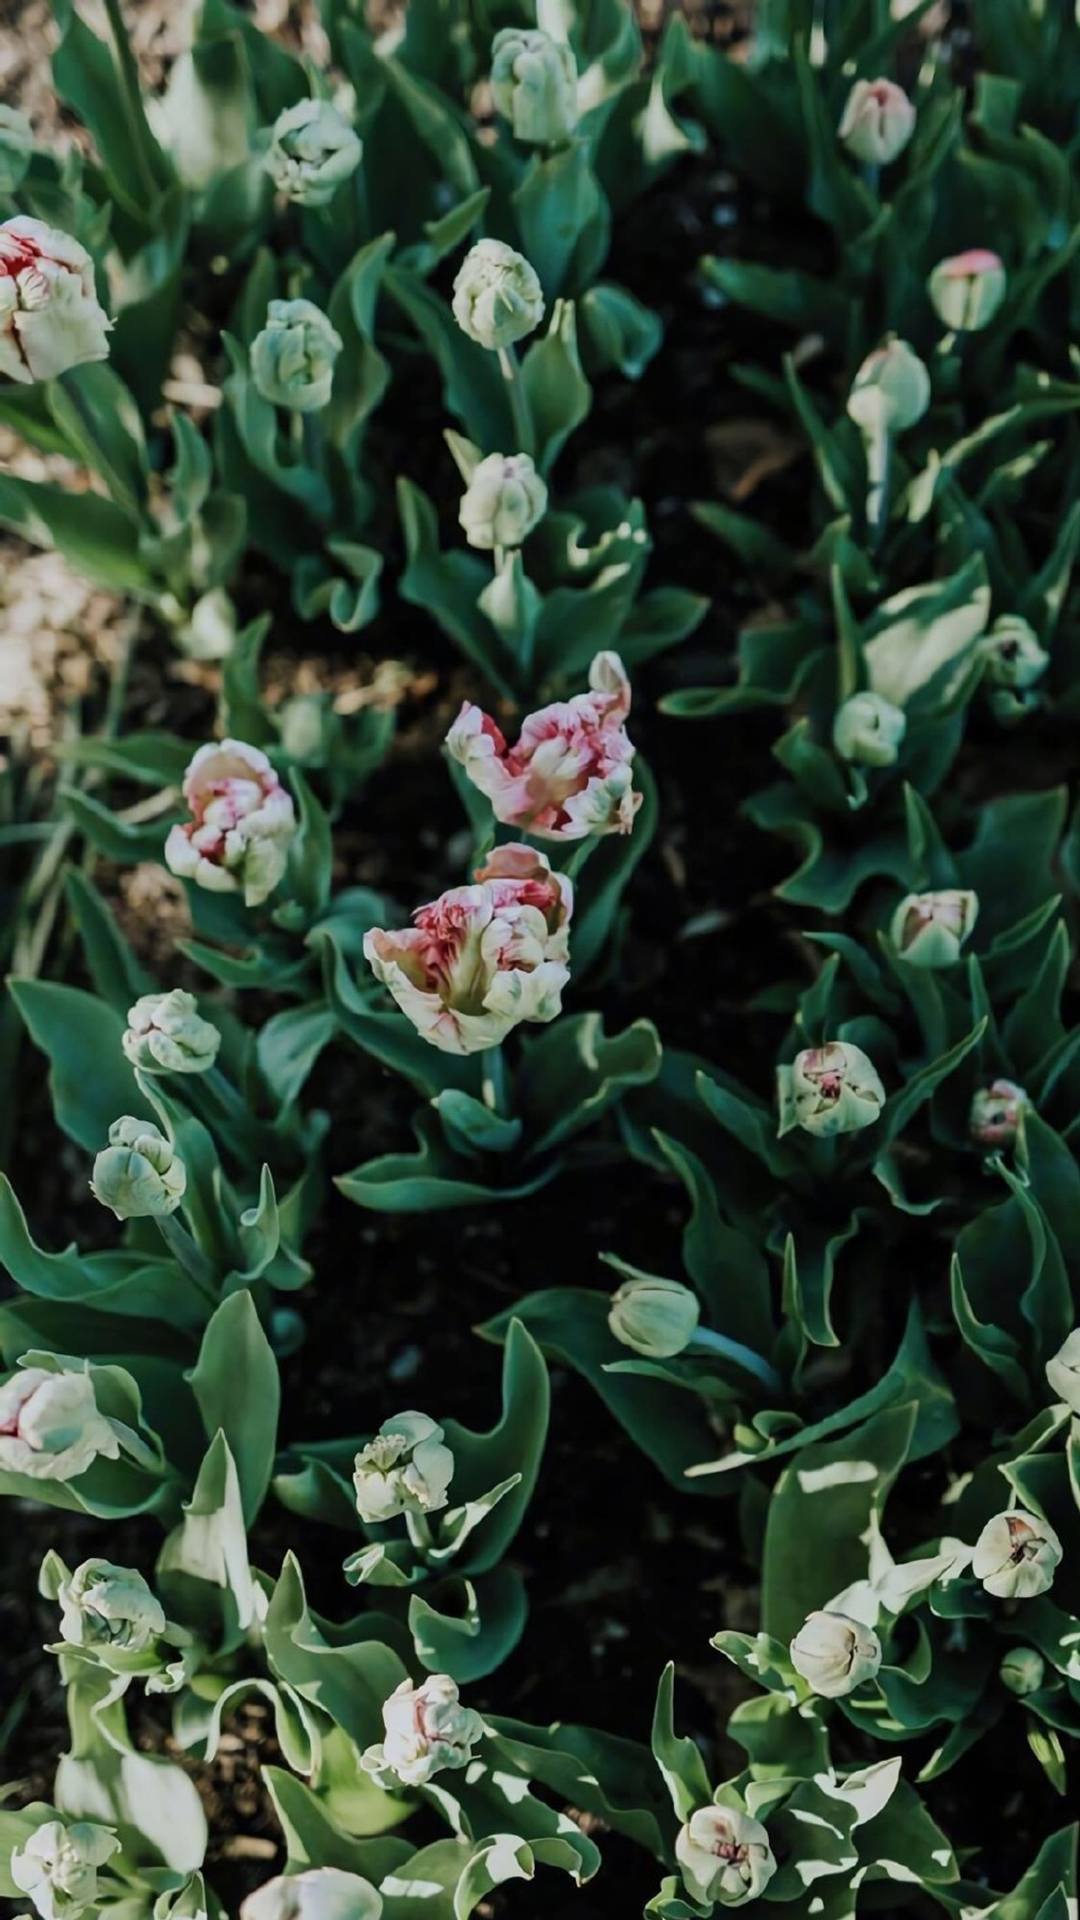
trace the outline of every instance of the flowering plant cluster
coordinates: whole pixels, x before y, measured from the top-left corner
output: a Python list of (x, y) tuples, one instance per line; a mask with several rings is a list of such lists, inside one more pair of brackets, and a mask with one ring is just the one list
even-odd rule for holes
[(17, 731), (0, 769), (4, 995), (0, 1008), (0, 1503), (20, 1551), (3, 1578), (33, 1677), (0, 1716), (0, 1900), (48, 1920), (440, 1920), (557, 1910), (689, 1920), (764, 1901), (806, 1920), (884, 1911), (1043, 1920), (1075, 1916), (1080, 1682), (1080, 1026), (1076, 1026), (1078, 554), (1079, 14), (1035, 0), (762, 0), (723, 47), (676, 9), (657, 40), (629, 2), (419, 0), (378, 23), (344, 0), (271, 27), (230, 0), (202, 0), (161, 81), (117, 0), (91, 15), (54, 0), (54, 89), (79, 137), (69, 142), (0, 107), (0, 427), (20, 455), (0, 478), (0, 524), (114, 595), (124, 638), (35, 765)]

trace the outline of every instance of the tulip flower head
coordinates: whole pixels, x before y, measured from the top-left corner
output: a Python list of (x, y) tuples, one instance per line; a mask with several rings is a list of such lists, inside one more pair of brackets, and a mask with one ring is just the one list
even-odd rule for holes
[(882, 1662), (882, 1648), (876, 1632), (838, 1610), (826, 1609), (811, 1612), (790, 1644), (791, 1659), (796, 1670), (806, 1681), (814, 1693), (824, 1698), (844, 1697), (876, 1675)]
[(500, 240), (485, 238), (476, 243), (468, 252), (454, 282), (452, 307), (456, 323), (471, 340), (490, 351), (504, 350), (535, 329), (544, 315), (544, 300), (540, 282), (531, 264), (518, 252)]
[(326, 206), (339, 186), (354, 173), (363, 153), (359, 136), (336, 108), (323, 100), (305, 99), (284, 110), (274, 123), (265, 165), (277, 189), (294, 203), (310, 208)]
[(526, 454), (506, 455), (495, 453), (481, 460), (475, 468), (460, 504), (459, 520), (469, 545), (482, 551), (519, 547), (542, 519), (547, 505), (548, 491), (531, 458)]
[(356, 1454), (353, 1476), (356, 1502), (361, 1519), (368, 1524), (382, 1523), (405, 1513), (426, 1514), (444, 1509), (448, 1503), (447, 1491), (454, 1472), (454, 1454), (443, 1443), (443, 1429), (424, 1414), (410, 1410), (383, 1422), (377, 1435)]
[(297, 828), (292, 800), (263, 751), (239, 741), (229, 739), (199, 748), (189, 765), (183, 783), (183, 794), (193, 817), (189, 824), (173, 826), (167, 838), (164, 858), (172, 872), (212, 892), (242, 891), (247, 907), (262, 904), (275, 889), (285, 870), (289, 845)]
[(888, 79), (880, 78), (873, 81), (857, 80), (848, 96), (838, 130), (839, 137), (853, 157), (867, 166), (887, 166), (897, 158), (911, 139), (916, 123), (915, 108), (903, 90)]
[(901, 432), (918, 423), (928, 408), (931, 395), (930, 377), (924, 363), (904, 340), (891, 336), (863, 361), (856, 374), (847, 402), (847, 413), (864, 432), (886, 431)]
[(251, 371), (255, 386), (264, 399), (295, 412), (308, 413), (322, 410), (331, 398), (334, 365), (343, 347), (342, 339), (320, 308), (307, 299), (269, 301), (266, 323), (252, 343), (250, 351)]
[(97, 300), (93, 261), (84, 247), (69, 235), (30, 217), (16, 217), (0, 224), (0, 374), (24, 385), (49, 379), (81, 364), (105, 360), (108, 355), (108, 335), (112, 324)]
[(1032, 627), (1021, 616), (1007, 615), (996, 620), (990, 630), (978, 643), (977, 652), (985, 664), (988, 679), (995, 685), (1024, 691), (1042, 677), (1050, 663), (1050, 655), (1041, 645)]
[(1024, 1697), (1041, 1689), (1045, 1675), (1045, 1660), (1034, 1648), (1020, 1646), (1012, 1649), (1002, 1659), (999, 1669), (999, 1678), (1008, 1691), (1019, 1697)]
[(373, 1885), (361, 1876), (333, 1867), (318, 1867), (296, 1874), (278, 1876), (265, 1883), (242, 1902), (238, 1920), (378, 1920), (383, 1908), (381, 1896)]
[(155, 1636), (165, 1631), (165, 1612), (140, 1572), (98, 1558), (83, 1562), (59, 1587), (58, 1598), (62, 1610), (60, 1628), (62, 1638), (71, 1645), (88, 1648), (103, 1646), (130, 1653), (143, 1652)]
[(109, 1127), (109, 1145), (96, 1156), (90, 1185), (95, 1197), (121, 1220), (167, 1216), (176, 1211), (182, 1201), (187, 1182), (186, 1167), (165, 1135), (151, 1122), (124, 1115)]
[(66, 1920), (82, 1913), (96, 1904), (99, 1890), (97, 1869), (105, 1864), (121, 1845), (115, 1833), (107, 1827), (84, 1821), (69, 1824), (56, 1819), (40, 1825), (21, 1848), (16, 1848), (11, 1855), (10, 1876), (18, 1890), (28, 1896), (42, 1920)]
[(128, 1025), (122, 1037), (123, 1052), (133, 1066), (147, 1072), (202, 1073), (213, 1066), (222, 1038), (217, 1028), (199, 1016), (195, 997), (181, 988), (166, 993), (141, 996), (127, 1012)]
[(986, 327), (995, 316), (1005, 296), (1007, 281), (1006, 271), (1000, 257), (990, 250), (975, 248), (941, 260), (933, 270), (927, 283), (930, 300), (940, 321), (952, 331), (976, 331)]
[(53, 1372), (29, 1366), (16, 1372), (0, 1389), (0, 1471), (23, 1474), (35, 1479), (65, 1481), (81, 1476), (98, 1457), (116, 1460), (120, 1453), (120, 1442), (110, 1422), (98, 1410), (93, 1383), (86, 1372)]
[(1074, 1415), (1080, 1418), (1080, 1328), (1076, 1328), (1069, 1334), (1059, 1350), (1046, 1364), (1046, 1376), (1051, 1389), (1059, 1401), (1065, 1403)]
[(1016, 1509), (996, 1516), (987, 1522), (979, 1536), (972, 1557), (972, 1572), (990, 1595), (1005, 1599), (1033, 1598), (1049, 1590), (1063, 1555), (1060, 1540), (1048, 1522), (1024, 1510)]
[(577, 121), (577, 70), (572, 48), (541, 30), (511, 26), (497, 32), (492, 43), (491, 68), (491, 89), (496, 111), (510, 122), (515, 137), (523, 142), (543, 146), (563, 145), (573, 134)]
[(651, 1276), (625, 1280), (612, 1296), (607, 1324), (615, 1338), (635, 1352), (651, 1358), (669, 1358), (683, 1352), (697, 1331), (701, 1306), (693, 1291), (681, 1283)]
[(561, 1011), (561, 993), (568, 980), (569, 927), (574, 893), (567, 876), (553, 872), (545, 856), (522, 844), (510, 843), (494, 849), (472, 885), (452, 889), (416, 912), (412, 928), (394, 932), (372, 929), (364, 937), (364, 952), (374, 972), (424, 1039), (445, 1052), (466, 1054), (494, 1047), (521, 1021), (548, 1022)]
[(877, 768), (887, 767), (895, 763), (906, 732), (907, 721), (904, 712), (882, 696), (868, 690), (851, 695), (836, 712), (833, 729), (833, 745), (839, 757), (850, 763)]
[(385, 1731), (384, 1742), (365, 1751), (362, 1764), (371, 1772), (389, 1771), (407, 1786), (423, 1786), (439, 1771), (465, 1768), (485, 1730), (481, 1714), (460, 1704), (458, 1686), (448, 1674), (434, 1674), (417, 1688), (406, 1678), (384, 1704), (382, 1711)]
[(778, 1069), (782, 1133), (795, 1124), (811, 1134), (824, 1137), (860, 1130), (876, 1122), (885, 1103), (884, 1086), (871, 1060), (861, 1049), (847, 1042), (830, 1042), (820, 1047), (802, 1050), (789, 1066)]
[(488, 797), (497, 820), (543, 839), (566, 842), (597, 834), (629, 833), (643, 797), (632, 786), (632, 764), (636, 753), (623, 724), (630, 710), (630, 684), (617, 653), (603, 652), (594, 657), (589, 674), (590, 691), (565, 702), (556, 702), (526, 717), (515, 745), (510, 748), (497, 724), (479, 708), (466, 701), (446, 740), (448, 752), (463, 767), (473, 785)]
[(765, 1826), (749, 1815), (729, 1806), (710, 1805), (694, 1812), (680, 1830), (675, 1842), (675, 1855), (688, 1890), (698, 1900), (738, 1907), (759, 1897), (777, 1869)]
[(893, 916), (890, 933), (892, 947), (908, 964), (923, 968), (942, 968), (954, 965), (960, 957), (962, 947), (975, 925), (979, 908), (977, 896), (970, 890), (948, 889), (907, 896), (901, 901)]
[(987, 1086), (977, 1090), (972, 1101), (969, 1118), (969, 1130), (974, 1142), (991, 1149), (1013, 1145), (1016, 1140), (1023, 1114), (1028, 1110), (1030, 1103), (1024, 1089), (1006, 1078), (997, 1078)]

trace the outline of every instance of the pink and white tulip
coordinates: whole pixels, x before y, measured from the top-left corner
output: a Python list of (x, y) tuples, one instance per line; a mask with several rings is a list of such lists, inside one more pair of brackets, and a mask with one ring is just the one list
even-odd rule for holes
[(494, 849), (486, 865), (476, 871), (474, 884), (452, 889), (416, 912), (413, 927), (397, 931), (370, 930), (364, 937), (364, 952), (374, 972), (424, 1039), (445, 1052), (463, 1055), (492, 1048), (522, 1021), (547, 1023), (561, 1011), (561, 994), (569, 978), (569, 926), (573, 905), (573, 886), (566, 876), (553, 871), (546, 856), (524, 845), (512, 843)]
[(23, 1474), (36, 1479), (66, 1481), (82, 1475), (98, 1456), (116, 1460), (120, 1452), (119, 1440), (107, 1418), (98, 1409), (93, 1384), (87, 1372), (50, 1372), (40, 1368), (19, 1369), (0, 1388), (0, 1471)]
[(297, 829), (293, 802), (264, 752), (245, 743), (231, 739), (206, 745), (196, 752), (184, 776), (183, 793), (193, 817), (189, 823), (171, 828), (163, 855), (171, 872), (212, 892), (243, 891), (246, 906), (258, 906), (273, 892), (285, 870), (289, 845)]
[(547, 706), (525, 718), (517, 743), (511, 748), (493, 718), (466, 701), (445, 742), (450, 755), (463, 767), (472, 784), (489, 798), (496, 820), (544, 839), (567, 842), (591, 836), (630, 832), (643, 796), (632, 787), (632, 771), (635, 749), (624, 728), (631, 702), (630, 683), (617, 653), (600, 652), (591, 663), (588, 692)]
[(0, 224), (0, 373), (23, 385), (50, 379), (82, 363), (106, 360), (111, 323), (97, 300), (93, 261), (84, 247), (72, 237), (33, 218), (20, 216)]

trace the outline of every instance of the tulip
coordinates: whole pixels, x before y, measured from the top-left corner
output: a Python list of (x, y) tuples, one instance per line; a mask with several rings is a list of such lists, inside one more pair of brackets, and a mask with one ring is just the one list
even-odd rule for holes
[(243, 1901), (239, 1910), (240, 1920), (379, 1920), (383, 1905), (381, 1896), (369, 1881), (348, 1871), (332, 1867), (316, 1867), (300, 1873), (279, 1876), (265, 1883)]
[(726, 1906), (739, 1906), (759, 1897), (777, 1869), (765, 1826), (745, 1813), (727, 1806), (711, 1805), (695, 1811), (679, 1831), (675, 1843), (675, 1855), (688, 1891), (702, 1902), (717, 1902)]
[(572, 48), (539, 29), (508, 27), (497, 32), (492, 43), (491, 90), (496, 111), (511, 123), (515, 138), (530, 144), (548, 146), (564, 144), (572, 137), (577, 121), (577, 72)]
[(839, 757), (854, 764), (882, 768), (895, 764), (906, 732), (906, 717), (904, 711), (882, 696), (868, 690), (851, 695), (836, 712), (833, 729), (833, 744)]
[(838, 131), (839, 137), (853, 157), (865, 165), (879, 167), (891, 164), (909, 143), (916, 125), (916, 110), (901, 88), (887, 79), (881, 78), (873, 81), (857, 80), (849, 93)]
[(81, 1476), (98, 1457), (118, 1459), (121, 1445), (111, 1423), (98, 1410), (93, 1383), (87, 1372), (53, 1372), (29, 1366), (15, 1373), (0, 1389), (0, 1472), (23, 1474), (35, 1479), (65, 1481)]
[(796, 1124), (813, 1135), (824, 1137), (860, 1130), (876, 1122), (886, 1101), (882, 1081), (867, 1054), (851, 1043), (831, 1042), (819, 1047), (798, 1052), (790, 1067), (780, 1069), (778, 1076), (781, 1100), (781, 1132)]
[(1018, 1647), (1013, 1649), (1004, 1656), (999, 1666), (999, 1677), (1003, 1685), (1013, 1694), (1022, 1697), (1038, 1691), (1042, 1686), (1045, 1674), (1045, 1663), (1043, 1657), (1034, 1648)]
[(848, 1695), (864, 1682), (874, 1678), (882, 1663), (882, 1648), (876, 1632), (841, 1612), (828, 1609), (811, 1612), (790, 1644), (791, 1659), (796, 1670), (807, 1682), (814, 1693), (824, 1698), (838, 1698)]
[(548, 496), (546, 485), (537, 473), (532, 459), (526, 454), (511, 455), (493, 454), (482, 460), (476, 466), (460, 504), (459, 519), (469, 545), (479, 550), (489, 551), (519, 547), (541, 520), (546, 509)]
[(924, 363), (905, 341), (890, 335), (883, 345), (867, 356), (857, 371), (847, 402), (847, 413), (865, 433), (883, 429), (900, 432), (916, 424), (926, 412), (930, 401), (930, 378)]
[(981, 1145), (992, 1148), (1012, 1145), (1016, 1139), (1023, 1114), (1028, 1110), (1030, 1103), (1024, 1089), (1004, 1078), (997, 1078), (985, 1087), (978, 1089), (973, 1097), (969, 1117), (969, 1130), (973, 1139)]
[(187, 1184), (186, 1168), (172, 1144), (153, 1123), (124, 1115), (109, 1127), (109, 1146), (96, 1155), (90, 1186), (96, 1198), (121, 1220), (172, 1215), (181, 1203)]
[(972, 1556), (972, 1571), (987, 1592), (998, 1598), (1021, 1599), (1037, 1596), (1050, 1588), (1062, 1556), (1061, 1543), (1048, 1522), (1023, 1510), (1015, 1509), (994, 1517), (982, 1528)]
[(1080, 1417), (1080, 1327), (1070, 1333), (1059, 1350), (1046, 1364), (1046, 1376), (1052, 1391), (1060, 1402), (1064, 1402), (1075, 1416)]
[(418, 1688), (406, 1678), (384, 1704), (382, 1711), (385, 1730), (384, 1742), (364, 1753), (363, 1763), (370, 1772), (389, 1770), (405, 1785), (423, 1786), (440, 1770), (457, 1770), (469, 1765), (474, 1748), (486, 1731), (480, 1714), (460, 1704), (458, 1686), (448, 1674), (433, 1674)]
[(1029, 688), (1045, 673), (1050, 661), (1049, 653), (1043, 648), (1030, 624), (1018, 615), (1006, 615), (996, 620), (990, 630), (977, 644), (977, 655), (986, 663), (987, 677), (996, 686), (1022, 690)]
[(0, 224), (0, 373), (23, 384), (50, 379), (83, 363), (101, 361), (108, 357), (108, 333), (112, 324), (97, 300), (93, 261), (84, 247), (70, 236), (30, 217), (17, 217)]
[(649, 1358), (671, 1358), (684, 1351), (697, 1332), (701, 1307), (695, 1294), (682, 1283), (649, 1276), (626, 1280), (612, 1295), (608, 1324), (613, 1335), (624, 1345)]
[(330, 401), (335, 363), (343, 347), (342, 339), (323, 312), (309, 300), (270, 300), (266, 323), (252, 343), (250, 351), (251, 372), (256, 388), (265, 400), (300, 414), (322, 410)]
[(476, 870), (475, 884), (452, 889), (416, 912), (412, 928), (398, 931), (370, 930), (364, 936), (364, 953), (377, 978), (386, 986), (402, 1011), (429, 1044), (458, 1055), (495, 1047), (521, 1021), (547, 1023), (561, 1011), (561, 993), (568, 980), (569, 927), (574, 893), (567, 876), (553, 872), (545, 856), (522, 844), (510, 843), (494, 848), (485, 867)]
[(536, 328), (544, 314), (544, 301), (539, 279), (529, 262), (518, 252), (499, 240), (487, 238), (476, 243), (465, 257), (453, 285), (453, 313), (459, 327), (474, 342), (491, 351), (505, 350)]
[(60, 1585), (57, 1596), (62, 1610), (60, 1629), (63, 1640), (78, 1647), (102, 1646), (128, 1653), (142, 1653), (166, 1625), (165, 1613), (143, 1576), (136, 1570), (119, 1566), (103, 1559), (92, 1559), (84, 1562)]
[(166, 840), (164, 858), (172, 872), (214, 893), (242, 890), (246, 906), (260, 905), (275, 890), (286, 868), (288, 848), (297, 828), (293, 803), (263, 751), (236, 740), (228, 739), (199, 748), (189, 765), (183, 783), (184, 797), (194, 818), (189, 824), (173, 826)]
[(545, 707), (525, 718), (516, 746), (509, 748), (498, 725), (479, 708), (466, 701), (445, 742), (450, 754), (463, 767), (472, 784), (489, 797), (496, 820), (543, 839), (561, 841), (630, 831), (643, 796), (632, 785), (633, 746), (623, 726), (630, 707), (630, 684), (617, 653), (603, 651), (594, 658), (589, 673), (590, 692)]
[(454, 1455), (443, 1443), (443, 1429), (424, 1414), (410, 1410), (383, 1422), (378, 1433), (355, 1457), (353, 1480), (358, 1511), (363, 1522), (374, 1525), (406, 1513), (425, 1514), (444, 1509), (448, 1503), (447, 1489), (454, 1473)]
[(199, 1016), (194, 996), (180, 988), (165, 993), (142, 995), (127, 1012), (127, 1028), (122, 1037), (123, 1052), (132, 1065), (146, 1072), (202, 1073), (213, 1066), (222, 1038), (217, 1028)]
[(337, 109), (323, 100), (305, 99), (284, 110), (275, 121), (265, 164), (276, 188), (294, 203), (313, 209), (327, 205), (337, 188), (353, 174), (362, 158), (362, 141)]
[(998, 255), (986, 249), (973, 249), (940, 261), (933, 270), (927, 283), (930, 300), (942, 324), (954, 331), (977, 331), (987, 326), (997, 313), (1005, 296), (1007, 281), (1004, 265)]
[(112, 1829), (82, 1820), (69, 1825), (58, 1819), (40, 1825), (23, 1846), (11, 1852), (10, 1877), (19, 1891), (28, 1895), (42, 1920), (63, 1920), (82, 1913), (98, 1902), (98, 1871), (121, 1846)]
[(978, 897), (971, 890), (948, 889), (904, 897), (896, 909), (891, 923), (890, 938), (893, 948), (908, 964), (923, 968), (944, 968), (954, 965), (960, 957), (961, 948), (974, 927), (979, 909)]

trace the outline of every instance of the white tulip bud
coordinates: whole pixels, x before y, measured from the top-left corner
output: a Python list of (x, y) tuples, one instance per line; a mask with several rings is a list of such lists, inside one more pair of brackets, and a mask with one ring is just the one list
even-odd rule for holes
[(765, 1826), (745, 1813), (725, 1806), (712, 1805), (696, 1810), (680, 1830), (675, 1843), (675, 1855), (688, 1891), (702, 1902), (717, 1902), (725, 1906), (740, 1906), (759, 1897), (777, 1869)]
[(468, 338), (489, 350), (505, 349), (535, 329), (544, 315), (543, 291), (534, 269), (524, 256), (501, 241), (484, 238), (469, 249), (455, 280), (453, 290), (453, 316)]
[(240, 1908), (239, 1920), (379, 1920), (383, 1905), (381, 1897), (372, 1884), (358, 1875), (333, 1867), (318, 1867), (293, 1875), (284, 1875), (271, 1879), (246, 1898)]
[(987, 676), (994, 685), (1023, 691), (1033, 685), (1047, 671), (1051, 656), (1041, 645), (1031, 625), (1019, 615), (1005, 615), (996, 620), (990, 630), (977, 644), (977, 654), (986, 662)]
[(941, 323), (953, 331), (977, 331), (989, 324), (999, 309), (1006, 293), (1007, 278), (1004, 266), (998, 255), (988, 250), (976, 248), (942, 260), (933, 270), (928, 281), (929, 297)]
[(847, 402), (847, 413), (866, 434), (880, 431), (901, 432), (916, 424), (926, 413), (931, 397), (930, 376), (923, 362), (905, 340), (890, 335), (881, 346), (867, 356), (857, 371)]
[(461, 1706), (457, 1684), (448, 1674), (431, 1675), (419, 1688), (404, 1680), (382, 1707), (385, 1735), (382, 1745), (368, 1749), (363, 1758), (364, 1767), (373, 1772), (389, 1771), (406, 1785), (423, 1786), (440, 1770), (457, 1770), (467, 1765), (484, 1731), (483, 1719), (475, 1710)]
[(901, 88), (886, 78), (871, 81), (861, 79), (855, 82), (848, 97), (838, 131), (839, 137), (853, 156), (866, 165), (887, 166), (898, 157), (911, 139), (916, 123), (916, 110)]
[(635, 1352), (651, 1358), (670, 1358), (682, 1352), (696, 1333), (700, 1316), (700, 1306), (696, 1295), (682, 1283), (651, 1276), (627, 1279), (612, 1295), (607, 1324), (615, 1338)]
[(469, 545), (483, 551), (519, 547), (543, 517), (547, 504), (548, 490), (530, 456), (493, 454), (478, 462), (461, 501), (459, 519)]
[(880, 768), (895, 764), (906, 730), (906, 717), (903, 711), (882, 696), (869, 691), (863, 691), (850, 696), (836, 712), (833, 729), (833, 745), (839, 757), (851, 763)]
[(222, 1037), (217, 1028), (199, 1016), (194, 996), (180, 988), (165, 993), (142, 995), (127, 1012), (128, 1027), (122, 1037), (123, 1052), (131, 1064), (145, 1072), (202, 1073), (213, 1067)]
[(358, 1512), (365, 1523), (376, 1524), (406, 1513), (424, 1514), (442, 1510), (448, 1503), (447, 1491), (454, 1472), (454, 1455), (443, 1443), (443, 1429), (423, 1413), (408, 1411), (383, 1422), (377, 1435), (356, 1455), (353, 1478)]
[(973, 1097), (969, 1117), (969, 1131), (976, 1142), (991, 1149), (1012, 1145), (1016, 1140), (1023, 1115), (1031, 1106), (1024, 1089), (1009, 1080), (998, 1077), (987, 1086), (977, 1090)]
[(359, 136), (335, 107), (321, 100), (305, 99), (284, 110), (274, 123), (265, 165), (276, 188), (294, 203), (307, 207), (325, 207), (338, 187), (355, 172), (363, 152)]
[(36, 1479), (69, 1480), (83, 1474), (97, 1457), (119, 1458), (120, 1443), (109, 1421), (98, 1410), (92, 1379), (84, 1372), (54, 1372), (32, 1367), (19, 1370), (0, 1389), (0, 1471), (24, 1474)]
[(497, 32), (492, 44), (491, 89), (496, 110), (511, 123), (515, 137), (530, 144), (551, 146), (565, 143), (572, 135), (577, 122), (577, 72), (572, 48), (539, 29), (508, 27)]
[(170, 1216), (181, 1204), (187, 1182), (186, 1168), (171, 1143), (155, 1124), (130, 1116), (123, 1116), (109, 1127), (109, 1146), (96, 1155), (90, 1186), (96, 1198), (120, 1219)]
[(792, 1664), (814, 1692), (824, 1698), (838, 1698), (848, 1695), (864, 1682), (875, 1677), (882, 1663), (882, 1648), (876, 1632), (841, 1612), (829, 1609), (811, 1612), (790, 1644)]
[(1037, 1596), (1050, 1588), (1063, 1555), (1060, 1540), (1048, 1522), (1020, 1508), (995, 1516), (985, 1525), (975, 1546), (971, 1564), (973, 1573), (987, 1592), (998, 1598), (1021, 1599)]
[(59, 1819), (44, 1823), (30, 1836), (24, 1847), (13, 1850), (10, 1865), (11, 1878), (18, 1890), (28, 1895), (42, 1920), (67, 1920), (96, 1905), (99, 1890), (97, 1870), (121, 1847), (112, 1829), (83, 1820), (69, 1825)]
[(108, 334), (112, 324), (97, 300), (93, 261), (84, 247), (70, 236), (29, 217), (17, 217), (0, 224), (0, 373), (23, 385), (50, 379), (80, 364), (104, 360), (108, 355)]
[(978, 898), (972, 890), (948, 889), (920, 894), (909, 894), (900, 903), (893, 916), (890, 932), (891, 945), (909, 965), (924, 968), (942, 968), (954, 965), (959, 959), (962, 947), (974, 927), (979, 909)]
[(790, 1066), (778, 1069), (782, 1132), (793, 1124), (816, 1136), (825, 1137), (864, 1129), (879, 1119), (886, 1100), (883, 1084), (870, 1058), (852, 1043), (833, 1042), (799, 1052)]
[(1007, 1690), (1019, 1697), (1024, 1697), (1041, 1689), (1045, 1675), (1045, 1662), (1042, 1655), (1030, 1647), (1017, 1647), (1010, 1650), (1002, 1659), (999, 1669), (1000, 1680)]
[(57, 1595), (62, 1611), (60, 1630), (63, 1639), (71, 1645), (93, 1648), (99, 1645), (130, 1653), (141, 1653), (166, 1626), (164, 1610), (140, 1572), (114, 1564), (102, 1558), (84, 1561), (69, 1578), (61, 1583)]

